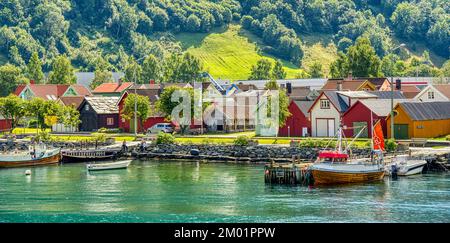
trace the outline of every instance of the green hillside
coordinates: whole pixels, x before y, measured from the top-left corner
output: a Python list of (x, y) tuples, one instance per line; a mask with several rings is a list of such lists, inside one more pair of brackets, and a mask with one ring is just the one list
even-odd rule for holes
[[(177, 40), (181, 42), (183, 47), (189, 52), (201, 60), (204, 67), (210, 74), (219, 79), (228, 79), (232, 80), (247, 79), (250, 74), (251, 68), (260, 59), (264, 57), (274, 62), (274, 58), (259, 52), (257, 43), (247, 37), (240, 34), (240, 25), (230, 25), (229, 27), (208, 35), (200, 34), (183, 33), (175, 36)], [(288, 78), (294, 78), (303, 71), (290, 62), (282, 61)]]
[[(342, 60), (337, 60), (339, 51), (345, 54), (362, 38), (368, 40), (376, 55), (373, 59), (376, 72), (370, 75), (404, 76), (418, 75), (423, 76), (437, 76), (448, 75), (450, 51), (450, 14), (447, 0), (382, 1), (326, 0), (293, 1), (289, 0), (260, 0), (256, 1), (240, 0), (107, 0), (39, 0), (33, 1), (11, 0), (0, 2), (0, 66), (8, 62), (23, 71), (33, 55), (39, 58), (43, 72), (50, 72), (58, 58), (65, 57), (75, 70), (84, 72), (103, 71), (119, 71), (127, 73), (138, 65), (144, 65), (144, 59), (148, 58), (145, 73), (139, 80), (143, 82), (151, 77), (163, 81), (187, 81), (197, 73), (207, 71), (219, 79), (248, 79), (252, 67), (260, 58), (281, 59), (287, 74), (287, 78), (307, 77), (306, 72), (316, 77), (328, 76), (341, 77), (350, 70), (338, 70), (333, 65), (333, 72), (330, 76), (330, 64), (348, 62), (342, 54)], [(396, 48), (401, 42), (407, 44), (403, 49)], [(361, 76), (370, 74), (361, 71)], [(200, 61), (205, 71), (198, 65)]]

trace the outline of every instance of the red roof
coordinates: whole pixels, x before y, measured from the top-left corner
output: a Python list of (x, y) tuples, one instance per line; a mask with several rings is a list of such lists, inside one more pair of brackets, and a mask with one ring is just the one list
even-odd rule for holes
[(26, 85), (19, 85), (15, 90), (14, 94), (18, 96), (23, 92), (26, 87), (28, 87), (35, 97), (42, 98), (48, 100), (55, 100), (64, 95), (68, 88), (72, 86), (79, 96), (86, 96), (91, 95), (90, 91), (85, 87), (80, 85), (58, 84), (30, 84)]
[(129, 88), (134, 84), (130, 82), (125, 82), (125, 83), (118, 84), (120, 83), (103, 83), (93, 90), (93, 93), (120, 93)]
[(411, 99), (415, 97), (415, 96), (421, 92), (421, 91), (417, 86), (411, 85), (407, 85), (409, 86), (402, 85), (401, 88), (401, 90), (403, 94), (407, 99)]
[(17, 97), (25, 88), (26, 86), (25, 84), (22, 84), (18, 85), (18, 86), (14, 92), (14, 93)]
[(437, 84), (433, 85), (436, 89), (448, 98), (450, 99), (450, 84)]
[(85, 86), (81, 85), (75, 84), (70, 86), (76, 91), (76, 92), (78, 96), (88, 96), (92, 95), (89, 89), (88, 90)]
[[(59, 84), (29, 84), (27, 86), (35, 96), (36, 97), (38, 97), (49, 100), (56, 100), (56, 99), (64, 94), (70, 86), (71, 85)], [(15, 93), (18, 95), (25, 89), (23, 88), (19, 88), (19, 86)]]

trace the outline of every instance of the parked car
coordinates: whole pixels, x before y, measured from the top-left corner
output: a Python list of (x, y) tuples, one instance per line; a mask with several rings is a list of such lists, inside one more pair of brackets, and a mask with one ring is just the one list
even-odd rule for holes
[(158, 123), (147, 129), (147, 134), (152, 133), (157, 133), (161, 132), (168, 133), (172, 133), (174, 130), (171, 124), (169, 123)]

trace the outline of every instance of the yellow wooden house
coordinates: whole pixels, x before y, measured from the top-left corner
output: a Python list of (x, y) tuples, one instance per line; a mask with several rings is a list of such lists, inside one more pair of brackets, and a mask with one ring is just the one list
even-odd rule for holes
[[(450, 102), (446, 101), (447, 102), (402, 102), (397, 104), (394, 109), (394, 137), (397, 139), (424, 138), (431, 138), (443, 136), (450, 134)], [(391, 137), (391, 116), (386, 117), (388, 138)]]

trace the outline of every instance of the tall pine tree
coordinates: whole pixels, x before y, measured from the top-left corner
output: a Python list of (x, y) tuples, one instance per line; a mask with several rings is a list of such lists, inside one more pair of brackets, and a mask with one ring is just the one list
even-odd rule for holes
[(278, 59), (275, 63), (275, 66), (273, 67), (272, 74), (272, 79), (285, 79), (286, 77), (286, 73), (283, 68), (282, 64)]
[(43, 83), (44, 79), (44, 74), (42, 70), (42, 61), (40, 60), (37, 52), (34, 52), (30, 58), (30, 59), (27, 65), (26, 72), (26, 77), (31, 80), (34, 80), (36, 84), (37, 83)]

